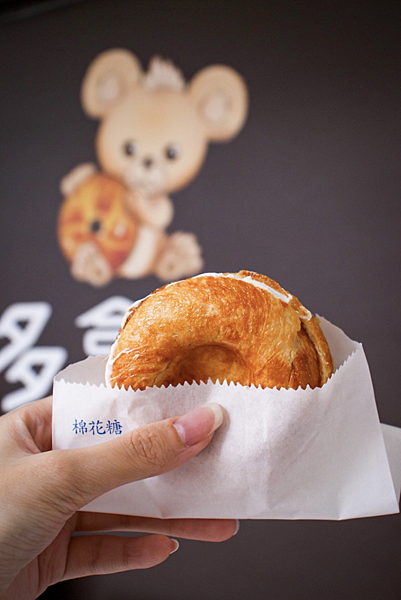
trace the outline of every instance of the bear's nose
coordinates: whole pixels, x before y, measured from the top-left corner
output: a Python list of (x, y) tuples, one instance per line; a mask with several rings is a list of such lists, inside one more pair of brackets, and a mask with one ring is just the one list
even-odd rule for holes
[(151, 167), (153, 163), (153, 159), (151, 157), (147, 157), (143, 159), (143, 163), (146, 169)]

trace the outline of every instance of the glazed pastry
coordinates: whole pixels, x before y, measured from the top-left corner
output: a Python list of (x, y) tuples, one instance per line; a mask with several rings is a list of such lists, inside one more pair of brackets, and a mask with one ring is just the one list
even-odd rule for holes
[(126, 192), (124, 186), (110, 177), (102, 174), (96, 174), (73, 191), (65, 200), (60, 211), (58, 226), (58, 237), (61, 248), (67, 260), (71, 263), (74, 259), (78, 249), (84, 244), (93, 243), (108, 262), (112, 270), (116, 271), (128, 256), (134, 244), (137, 234), (137, 226), (125, 207), (124, 198)]
[(293, 296), (268, 277), (248, 271), (232, 274), (204, 274), (164, 286), (130, 307), (116, 341), (111, 350), (106, 369), (106, 381), (108, 385), (142, 390), (149, 386), (177, 385), (186, 382), (228, 381), (248, 386), (299, 388), (322, 386), (333, 373), (333, 363), (329, 347), (317, 319)]

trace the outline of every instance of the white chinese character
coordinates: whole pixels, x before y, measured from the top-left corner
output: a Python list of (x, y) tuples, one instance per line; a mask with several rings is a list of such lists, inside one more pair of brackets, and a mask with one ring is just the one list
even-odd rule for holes
[(76, 326), (80, 328), (91, 328), (83, 334), (83, 349), (87, 356), (107, 355), (110, 351), (110, 347), (115, 340), (121, 324), (124, 314), (133, 301), (121, 296), (112, 296), (84, 313), (78, 316), (75, 321)]
[(0, 352), (0, 372), (4, 370), (12, 361), (26, 349), (35, 344), (42, 332), (49, 319), (52, 312), (51, 306), (46, 302), (34, 302), (30, 303), (16, 303), (8, 307), (4, 312), (0, 320), (0, 338), (4, 337), (9, 338), (10, 342)]
[(9, 383), (22, 383), (23, 387), (7, 394), (2, 398), (1, 409), (5, 412), (12, 410), (27, 402), (36, 400), (48, 393), (51, 388), (53, 378), (64, 364), (67, 358), (67, 352), (65, 348), (59, 347), (31, 347), (36, 343), (44, 329), (53, 311), (49, 303), (43, 302), (34, 302), (30, 303), (15, 303), (6, 309), (0, 319), (0, 337), (7, 337), (10, 341), (0, 352), (0, 372), (8, 368), (3, 378)]
[(67, 358), (67, 352), (65, 348), (59, 347), (36, 347), (28, 350), (13, 364), (5, 374), (5, 380), (9, 383), (21, 382), (24, 387), (5, 395), (2, 400), (2, 410), (5, 412), (12, 410), (25, 403), (31, 401), (36, 400), (46, 395), (51, 387), (54, 376), (57, 374), (65, 363)]

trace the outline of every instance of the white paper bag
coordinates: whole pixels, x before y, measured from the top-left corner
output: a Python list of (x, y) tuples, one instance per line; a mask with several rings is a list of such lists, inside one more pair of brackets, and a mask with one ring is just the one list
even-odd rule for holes
[(322, 319), (322, 327), (333, 354), (335, 373), (322, 388), (301, 390), (265, 389), (229, 384), (189, 384), (136, 391), (105, 387), (105, 357), (92, 357), (68, 367), (54, 379), (53, 448), (75, 448), (103, 442), (141, 425), (185, 413), (208, 402), (217, 402), (224, 408), (225, 418), (210, 444), (201, 454), (169, 473), (123, 486), (107, 493), (86, 506), (84, 510), (165, 518), (342, 519), (396, 513), (401, 485), (401, 429), (380, 425), (368, 365), (361, 344), (351, 341), (341, 330)]

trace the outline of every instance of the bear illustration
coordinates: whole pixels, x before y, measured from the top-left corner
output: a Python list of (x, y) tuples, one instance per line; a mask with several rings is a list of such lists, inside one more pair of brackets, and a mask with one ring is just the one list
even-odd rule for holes
[(165, 231), (173, 219), (174, 208), (169, 194), (188, 184), (198, 173), (205, 159), (209, 142), (224, 142), (234, 137), (244, 125), (248, 102), (246, 86), (241, 76), (230, 67), (218, 65), (203, 68), (187, 84), (180, 71), (170, 62), (156, 57), (151, 60), (148, 71), (143, 71), (137, 58), (128, 50), (114, 49), (100, 54), (89, 67), (83, 80), (81, 92), (82, 105), (87, 115), (100, 120), (95, 145), (100, 171), (92, 163), (84, 163), (74, 168), (61, 182), (60, 188), (64, 198), (59, 214), (58, 235), (61, 250), (71, 266), (71, 273), (76, 279), (97, 286), (105, 285), (115, 277), (134, 279), (152, 274), (165, 281), (196, 274), (203, 266), (200, 246), (194, 234), (180, 231), (169, 234)]

